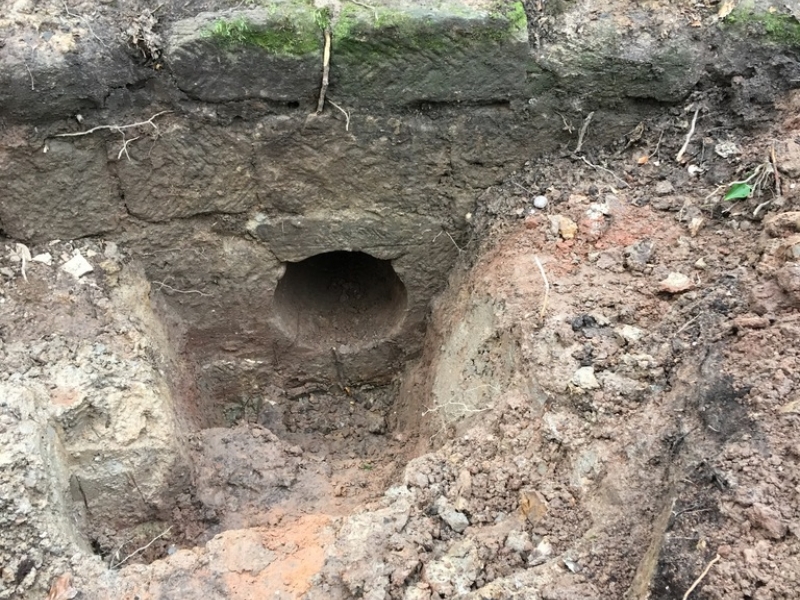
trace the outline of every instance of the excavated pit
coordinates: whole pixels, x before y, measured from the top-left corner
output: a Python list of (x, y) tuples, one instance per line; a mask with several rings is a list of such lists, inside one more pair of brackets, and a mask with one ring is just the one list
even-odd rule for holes
[(394, 270), (390, 261), (380, 260), (361, 252), (334, 251), (313, 256), (298, 262), (288, 262), (284, 274), (279, 281), (274, 294), (274, 311), (282, 330), (299, 344), (326, 349), (340, 345), (365, 345), (390, 336), (402, 319), (407, 303), (406, 288)]
[[(799, 567), (800, 515), (790, 482), (798, 478), (797, 414), (798, 199), (797, 94), (790, 95), (767, 139), (750, 135), (774, 118), (772, 99), (799, 81), (797, 16), (776, 0), (758, 0), (753, 11), (708, 3), (548, 2), (342, 3), (331, 15), (307, 2), (169, 1), (154, 12), (136, 0), (122, 14), (114, 3), (17, 2), (0, 22), (0, 263), (0, 467), (0, 598), (261, 598), (442, 600), (446, 598), (674, 598), (696, 586), (697, 598), (794, 598)], [(723, 201), (726, 182), (751, 183), (749, 197)], [(291, 53), (273, 44), (289, 23), (298, 44)], [(327, 103), (320, 98), (320, 70), (331, 67)], [(330, 15), (331, 48), (320, 30)], [(543, 213), (532, 199), (541, 193), (549, 199)]]

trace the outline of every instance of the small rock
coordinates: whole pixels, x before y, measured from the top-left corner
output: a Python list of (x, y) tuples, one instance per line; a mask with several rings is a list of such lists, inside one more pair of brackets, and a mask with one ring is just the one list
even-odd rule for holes
[(767, 233), (774, 237), (780, 237), (786, 233), (793, 233), (800, 232), (800, 211), (788, 211), (775, 215), (769, 215), (764, 220), (765, 229)]
[(543, 209), (547, 207), (548, 201), (547, 197), (542, 195), (538, 195), (533, 198), (533, 206), (538, 209)]
[(585, 215), (580, 221), (579, 228), (583, 237), (590, 241), (596, 241), (601, 238), (608, 228), (610, 223), (605, 214), (599, 210), (594, 210), (590, 208)]
[(531, 525), (537, 525), (544, 517), (547, 513), (548, 509), (548, 505), (546, 500), (542, 494), (537, 490), (528, 490), (521, 490), (519, 496), (519, 507), (523, 515)]
[(705, 222), (705, 218), (701, 216), (697, 216), (692, 219), (688, 227), (691, 237), (696, 237), (703, 226)]
[(733, 142), (729, 140), (726, 140), (715, 145), (714, 152), (719, 156), (723, 158), (728, 158), (740, 154), (741, 152), (737, 145)]
[(571, 218), (561, 215), (557, 215), (558, 223), (558, 231), (560, 236), (565, 240), (574, 239), (578, 229), (577, 225)]
[(474, 542), (470, 540), (464, 540), (455, 543), (444, 556), (437, 560), (430, 561), (423, 567), (422, 578), (423, 582), (428, 584), (433, 591), (441, 597), (450, 598), (460, 597), (469, 593), (476, 579), (483, 568), (483, 563), (480, 559)]
[(3, 267), (1, 268), (0, 269), (0, 274), (12, 280), (15, 276), (15, 272), (11, 268), (7, 267)]
[(44, 264), (49, 266), (52, 265), (53, 259), (52, 255), (49, 253), (42, 253), (32, 257), (31, 261)]
[(87, 274), (93, 271), (93, 267), (91, 265), (82, 255), (80, 251), (76, 251), (72, 258), (62, 265), (61, 269), (77, 278)]
[(795, 399), (782, 406), (779, 410), (779, 413), (784, 414), (800, 414), (800, 398), (795, 398)]
[(374, 434), (381, 434), (385, 433), (386, 429), (386, 421), (384, 416), (374, 413), (368, 413), (367, 418), (367, 432)]
[(659, 282), (659, 289), (660, 291), (672, 294), (677, 294), (685, 292), (694, 288), (695, 286), (693, 281), (685, 275), (675, 272), (671, 272), (667, 278)]
[(438, 509), (438, 514), (442, 519), (451, 529), (457, 533), (462, 533), (469, 525), (469, 520), (464, 514), (456, 510), (450, 505), (445, 497), (440, 497), (435, 504)]
[(665, 196), (671, 194), (675, 191), (673, 184), (670, 181), (664, 180), (658, 182), (655, 187), (655, 191), (656, 195), (661, 196)]
[(565, 566), (573, 573), (577, 573), (580, 569), (579, 565), (573, 560), (565, 556), (562, 560)]
[(787, 262), (777, 271), (776, 276), (778, 284), (784, 291), (792, 296), (797, 300), (800, 300), (800, 263), (796, 262)]
[(576, 387), (586, 390), (591, 390), (598, 389), (600, 385), (594, 373), (593, 367), (589, 366), (585, 366), (579, 368), (574, 374), (571, 381)]
[(796, 143), (792, 138), (777, 145), (776, 149), (776, 153), (780, 158), (780, 171), (784, 174), (793, 179), (800, 178), (800, 145)]
[(615, 333), (627, 343), (632, 344), (640, 340), (645, 335), (645, 331), (636, 327), (628, 325), (624, 325), (615, 330)]
[(655, 245), (653, 241), (649, 239), (642, 239), (633, 244), (626, 247), (624, 251), (624, 265), (630, 270), (640, 272), (644, 270), (646, 266), (652, 259), (654, 253)]
[(754, 503), (753, 506), (745, 511), (748, 519), (753, 527), (759, 528), (765, 532), (769, 538), (776, 540), (782, 539), (786, 535), (788, 528), (776, 511), (760, 503)]
[(552, 545), (550, 541), (547, 537), (544, 537), (538, 544), (529, 558), (529, 564), (534, 565), (540, 564), (544, 562), (552, 555), (553, 551)]
[(758, 329), (766, 328), (771, 324), (768, 318), (762, 316), (748, 315), (742, 315), (733, 319), (733, 325), (739, 328)]
[(599, 269), (607, 270), (611, 270), (615, 269), (620, 272), (622, 271), (623, 257), (623, 249), (620, 247), (613, 247), (596, 254), (596, 264)]
[(418, 583), (413, 587), (406, 588), (404, 593), (403, 600), (430, 600), (432, 592), (426, 584)]
[(116, 259), (120, 257), (119, 252), (117, 244), (114, 242), (107, 241), (105, 242), (103, 254), (104, 254), (105, 258), (110, 259)]
[(505, 547), (513, 552), (521, 553), (526, 552), (530, 552), (533, 548), (530, 536), (526, 531), (512, 531), (507, 535), (505, 542)]
[(694, 263), (694, 267), (700, 270), (705, 270), (708, 266), (706, 262), (703, 257), (701, 257)]
[(468, 500), (472, 494), (472, 477), (470, 471), (465, 468), (460, 470), (457, 480), (456, 485), (457, 496)]

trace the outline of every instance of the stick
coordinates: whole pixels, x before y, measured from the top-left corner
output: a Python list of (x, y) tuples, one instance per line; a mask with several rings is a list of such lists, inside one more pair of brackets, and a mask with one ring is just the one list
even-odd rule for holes
[(23, 60), (26, 69), (29, 75), (30, 79), (30, 86), (31, 91), (35, 91), (35, 87), (34, 78), (30, 68), (29, 67), (27, 63), (27, 61)]
[(325, 97), (329, 81), (329, 67), (330, 59), (331, 37), (331, 31), (329, 26), (324, 29), (324, 36), (325, 40), (323, 58), (323, 71), (321, 87), (317, 108), (316, 114), (321, 114), (324, 107)]
[(647, 157), (647, 161), (648, 161), (655, 156), (657, 160), (658, 158), (658, 154), (663, 135), (664, 131), (665, 130), (661, 130), (657, 143), (653, 152), (648, 154)]
[(589, 166), (597, 170), (601, 170), (606, 172), (611, 175), (617, 180), (625, 187), (627, 188), (628, 186), (627, 182), (626, 182), (612, 171), (607, 168), (603, 167), (599, 165), (596, 165), (588, 161), (584, 156), (580, 156), (581, 160)]
[(110, 568), (116, 569), (128, 560), (138, 554), (142, 552), (152, 545), (156, 541), (160, 538), (166, 535), (172, 529), (172, 525), (165, 530), (161, 533), (155, 537), (143, 547), (139, 548), (115, 564)]
[(100, 44), (106, 48), (109, 48), (103, 41), (94, 31), (89, 24), (88, 20), (84, 16), (75, 14), (70, 11), (68, 5), (63, 1), (65, 12), (69, 17), (76, 18), (82, 21), (87, 28), (90, 33), (95, 37)]
[(581, 151), (584, 140), (585, 135), (587, 131), (589, 124), (593, 117), (595, 111), (593, 111), (588, 114), (583, 123), (579, 132), (579, 135), (577, 145), (575, 149), (575, 154)]
[(451, 241), (456, 248), (459, 253), (459, 254), (463, 252), (463, 250), (456, 242), (449, 232), (443, 227), (441, 231), (436, 235), (432, 241), (434, 241), (435, 242), (442, 233), (445, 233)]
[(543, 322), (544, 318), (546, 309), (549, 296), (550, 285), (545, 272), (541, 263), (538, 256), (534, 255), (534, 260), (538, 268), (544, 283), (544, 287), (545, 291), (540, 313), (540, 318)]
[(676, 331), (675, 336), (677, 336), (683, 332), (685, 330), (701, 316), (700, 314), (699, 314), (689, 320), (681, 327)]
[(183, 294), (197, 294), (201, 296), (209, 297), (212, 295), (198, 290), (181, 290), (173, 287), (163, 282), (159, 281), (153, 281), (152, 283), (159, 286), (158, 291), (165, 288), (173, 292)]
[(771, 149), (771, 157), (773, 168), (773, 172), (775, 183), (775, 188), (777, 197), (781, 197), (782, 193), (780, 177), (778, 170), (775, 147), (773, 142)]
[(350, 114), (337, 104), (331, 100), (329, 99), (328, 98), (328, 102), (336, 108), (345, 116), (346, 120), (346, 131), (349, 131), (350, 119)]
[(695, 128), (697, 119), (700, 109), (699, 105), (695, 111), (691, 124), (690, 129), (688, 133), (685, 141), (683, 145), (676, 156), (676, 162), (681, 163), (684, 154), (688, 148), (691, 138), (695, 132)]
[(353, 4), (355, 4), (371, 10), (373, 11), (374, 17), (377, 22), (378, 19), (378, 13), (376, 8), (375, 7), (359, 1), (357, 0), (351, 0)]
[(682, 600), (687, 600), (689, 596), (699, 584), (702, 580), (708, 573), (711, 568), (721, 557), (717, 554), (714, 559), (712, 559), (701, 574), (695, 581), (687, 591), (684, 595)]
[(516, 186), (518, 187), (527, 193), (531, 195), (534, 195), (534, 193), (528, 189), (521, 185), (513, 181), (511, 183)]

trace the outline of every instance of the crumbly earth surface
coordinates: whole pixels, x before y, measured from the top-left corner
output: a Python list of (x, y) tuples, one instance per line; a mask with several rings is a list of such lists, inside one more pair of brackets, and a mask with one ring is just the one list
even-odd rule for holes
[[(163, 372), (174, 362), (146, 316), (129, 308), (157, 291), (134, 277), (135, 266), (125, 252), (97, 239), (27, 247), (5, 240), (0, 255), (0, 466), (0, 598), (321, 598), (486, 599), (681, 598), (730, 599), (791, 599), (800, 587), (800, 357), (800, 192), (799, 95), (787, 96), (770, 130), (752, 133), (727, 131), (702, 112), (681, 163), (674, 160), (686, 137), (694, 108), (654, 119), (602, 154), (556, 156), (530, 163), (503, 186), (485, 191), (472, 218), (475, 230), (447, 289), (434, 306), (425, 351), (394, 388), (353, 390), (342, 386), (260, 391), (252, 398), (231, 400), (228, 427), (192, 431), (189, 422), (178, 450), (166, 439), (152, 450), (165, 481), (105, 504), (55, 465), (82, 458), (65, 451), (93, 431), (70, 432), (69, 406), (112, 407), (118, 395), (164, 403)], [(135, 450), (144, 433), (159, 427), (144, 416), (139, 421), (89, 420)], [(94, 270), (78, 277), (62, 269), (79, 252)], [(747, 182), (753, 197), (722, 200), (733, 181)], [(144, 503), (145, 527), (124, 521)], [(537, 194), (549, 199), (543, 211), (532, 206)]]

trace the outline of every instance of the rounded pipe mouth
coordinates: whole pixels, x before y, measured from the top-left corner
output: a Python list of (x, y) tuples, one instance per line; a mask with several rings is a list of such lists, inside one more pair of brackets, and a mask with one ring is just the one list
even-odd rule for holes
[(340, 345), (357, 346), (368, 345), (391, 336), (403, 318), (407, 303), (407, 294), (405, 286), (388, 260), (381, 260), (363, 252), (334, 251), (313, 256), (298, 262), (288, 262), (283, 275), (278, 282), (273, 299), (273, 309), (281, 328), (296, 344), (327, 349)]

